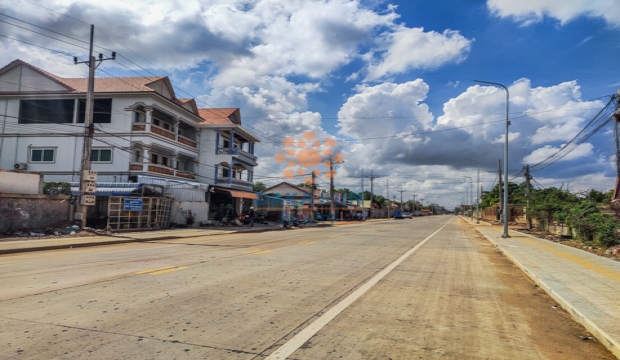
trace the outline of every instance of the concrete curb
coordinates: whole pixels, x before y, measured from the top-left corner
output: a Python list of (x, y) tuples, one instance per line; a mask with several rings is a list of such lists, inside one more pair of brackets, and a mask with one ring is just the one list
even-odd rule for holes
[[(518, 261), (506, 251), (494, 240), (477, 229), (475, 229), (496, 247), (551, 297), (565, 310), (571, 314), (574, 319), (581, 324), (591, 333), (618, 358), (620, 359), (620, 343), (611, 337), (604, 331), (597, 326), (593, 321), (589, 319), (566, 299), (543, 280), (537, 276), (529, 269)], [(513, 230), (510, 231), (525, 236), (530, 236), (530, 235)], [(476, 225), (470, 223), (470, 225)]]
[[(0, 255), (21, 253), (63, 249), (112, 245), (131, 243), (169, 240), (178, 239), (188, 239), (197, 237), (221, 235), (222, 236), (228, 235), (247, 234), (287, 230), (280, 227), (275, 227), (273, 228), (269, 228), (254, 230), (249, 230), (245, 231), (241, 230), (221, 230), (224, 231), (231, 231), (226, 233), (215, 233), (199, 234), (195, 235), (178, 237), (179, 236), (164, 236), (145, 239), (131, 238), (128, 233), (121, 235), (110, 235), (118, 238), (118, 240), (100, 241), (96, 241), (81, 243), (70, 243), (68, 239), (66, 244), (46, 245), (32, 247), (8, 249), (0, 249)], [(318, 224), (307, 227), (310, 228), (323, 228), (331, 226), (330, 224)]]

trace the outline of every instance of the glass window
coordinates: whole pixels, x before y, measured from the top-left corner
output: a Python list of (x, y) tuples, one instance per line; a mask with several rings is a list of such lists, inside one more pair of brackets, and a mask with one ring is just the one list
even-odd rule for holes
[(31, 149), (30, 158), (30, 162), (54, 162), (55, 160), (55, 149), (51, 149), (35, 148), (36, 149)]
[(134, 112), (134, 122), (141, 122), (142, 114), (139, 112)]
[(110, 149), (92, 149), (91, 152), (91, 161), (94, 162), (111, 162), (112, 150)]
[(55, 124), (70, 123), (74, 122), (73, 121), (75, 99), (68, 99), (62, 100), (58, 99), (56, 100), (20, 100), (20, 113), (18, 123), (23, 124), (36, 124), (55, 123)]
[[(111, 123), (112, 103), (112, 99), (94, 99), (93, 123)], [(85, 118), (86, 104), (86, 99), (79, 99), (79, 112), (77, 122), (84, 123)]]

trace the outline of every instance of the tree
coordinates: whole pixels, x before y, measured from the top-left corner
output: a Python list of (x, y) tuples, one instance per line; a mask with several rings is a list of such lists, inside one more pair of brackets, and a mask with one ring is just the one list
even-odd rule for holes
[(320, 189), (320, 187), (319, 185), (315, 183), (314, 185), (310, 182), (307, 182), (303, 183), (299, 183), (297, 186), (315, 190)]
[(256, 192), (262, 192), (267, 188), (265, 184), (262, 182), (258, 181), (253, 184), (253, 191)]

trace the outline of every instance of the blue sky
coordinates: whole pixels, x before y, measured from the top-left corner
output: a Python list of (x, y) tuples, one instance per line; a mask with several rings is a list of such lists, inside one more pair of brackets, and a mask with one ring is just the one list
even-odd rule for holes
[[(362, 167), (382, 176), (375, 181), (377, 192), (391, 197), (400, 189), (450, 208), (464, 201), (470, 177), (476, 178), (476, 169), (467, 158), (479, 161), (484, 190), (496, 183), (497, 160), (503, 157), (505, 93), (502, 89), (477, 85), (474, 78), (509, 85), (512, 122), (509, 165), (511, 178), (524, 166), (544, 160), (577, 134), (609, 100), (620, 86), (617, 62), (620, 44), (620, 3), (614, 1), (492, 0), (412, 1), (348, 0), (142, 1), (92, 1), (52, 0), (45, 2), (46, 9), (25, 0), (0, 0), (3, 14), (86, 41), (90, 22), (97, 27), (96, 44), (124, 55), (115, 63), (106, 61), (97, 76), (170, 75), (179, 97), (195, 96), (202, 107), (240, 107), (244, 125), (264, 140), (257, 148), (261, 161), (256, 177), (271, 185), (281, 181), (283, 166), (272, 160), (283, 150), (282, 141), (310, 131), (322, 139), (337, 138), (337, 148), (345, 159), (336, 176), (336, 186), (360, 190)], [(612, 188), (615, 181), (613, 130), (610, 123), (559, 162), (533, 174), (539, 186), (558, 186), (569, 183), (571, 191)], [(85, 69), (73, 65), (70, 58), (0, 37), (0, 64), (19, 58), (61, 76), (85, 76)], [(0, 34), (83, 57), (85, 50), (0, 22)], [(0, 15), (0, 19), (41, 32), (30, 25)]]

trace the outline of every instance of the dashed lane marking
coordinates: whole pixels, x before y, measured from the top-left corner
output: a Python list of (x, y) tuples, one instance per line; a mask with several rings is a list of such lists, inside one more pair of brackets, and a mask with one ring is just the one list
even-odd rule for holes
[(258, 250), (247, 251), (249, 252), (244, 252), (244, 254), (255, 255), (263, 254), (271, 252), (273, 250), (264, 250), (256, 249)]
[(168, 267), (157, 268), (136, 272), (137, 275), (144, 274), (156, 275), (186, 269), (190, 267), (188, 266), (166, 266)]

